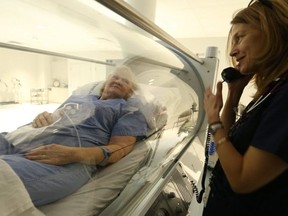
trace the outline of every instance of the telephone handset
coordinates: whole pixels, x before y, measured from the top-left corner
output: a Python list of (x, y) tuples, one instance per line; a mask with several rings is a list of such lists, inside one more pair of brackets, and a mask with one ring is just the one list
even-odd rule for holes
[(238, 79), (240, 79), (246, 76), (242, 74), (238, 71), (238, 70), (232, 67), (227, 67), (229, 68), (224, 69), (221, 74), (223, 81), (224, 83), (224, 81), (228, 83), (232, 82)]

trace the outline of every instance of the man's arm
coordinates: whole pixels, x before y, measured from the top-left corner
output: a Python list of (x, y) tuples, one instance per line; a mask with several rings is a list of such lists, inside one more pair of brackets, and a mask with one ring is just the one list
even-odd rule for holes
[[(70, 147), (57, 144), (46, 145), (38, 148), (26, 153), (26, 158), (40, 162), (49, 164), (60, 165), (74, 163), (78, 163), (76, 162), (87, 164), (96, 165), (101, 163), (105, 158), (102, 148), (96, 146), (94, 147)], [(101, 147), (107, 148), (111, 153), (111, 156), (108, 158), (107, 163), (115, 163), (130, 152), (131, 152), (136, 142), (136, 137), (132, 136), (112, 136), (108, 144)]]
[[(107, 162), (110, 163), (114, 163), (116, 162), (126, 155), (131, 152), (136, 142), (136, 137), (130, 136), (112, 136), (107, 146), (101, 146), (107, 149), (111, 152), (111, 156), (109, 157)], [(77, 161), (82, 163), (89, 164), (98, 164), (102, 162), (105, 158), (104, 159), (104, 154), (102, 149), (98, 147), (85, 147), (80, 149), (82, 150), (76, 153)]]

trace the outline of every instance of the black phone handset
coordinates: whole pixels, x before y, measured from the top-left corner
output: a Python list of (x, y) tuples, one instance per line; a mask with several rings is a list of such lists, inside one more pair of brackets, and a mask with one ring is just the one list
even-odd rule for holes
[(223, 81), (224, 83), (224, 81), (228, 83), (232, 82), (238, 79), (240, 79), (246, 76), (242, 74), (238, 71), (238, 70), (232, 67), (227, 67), (229, 68), (224, 69), (221, 74)]

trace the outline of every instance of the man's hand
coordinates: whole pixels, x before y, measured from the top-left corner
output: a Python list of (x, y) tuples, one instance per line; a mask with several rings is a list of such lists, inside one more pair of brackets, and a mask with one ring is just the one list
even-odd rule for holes
[(70, 147), (57, 144), (50, 144), (48, 145), (42, 146), (34, 149), (29, 152), (26, 153), (25, 156), (28, 159), (36, 161), (43, 163), (55, 165), (60, 165), (69, 164), (75, 162), (77, 162), (75, 156), (76, 154), (75, 147)]
[(45, 126), (47, 126), (53, 123), (53, 121), (52, 114), (47, 112), (46, 110), (45, 112), (38, 114), (34, 120), (33, 119), (32, 126), (35, 128), (39, 128)]

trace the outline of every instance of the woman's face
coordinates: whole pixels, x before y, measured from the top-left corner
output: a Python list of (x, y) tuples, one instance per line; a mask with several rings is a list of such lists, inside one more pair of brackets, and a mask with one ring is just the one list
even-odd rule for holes
[(258, 55), (260, 52), (264, 42), (264, 38), (262, 33), (258, 30), (254, 28), (250, 27), (252, 26), (248, 24), (234, 24), (232, 27), (231, 36), (232, 40), (230, 56), (234, 58), (237, 63), (236, 69), (237, 69), (243, 74), (253, 74), (258, 72), (253, 61)]
[(123, 71), (118, 71), (109, 77), (106, 82), (102, 95), (102, 99), (122, 98), (126, 99), (130, 96), (132, 92), (133, 84), (131, 76), (127, 72)]

